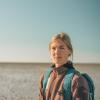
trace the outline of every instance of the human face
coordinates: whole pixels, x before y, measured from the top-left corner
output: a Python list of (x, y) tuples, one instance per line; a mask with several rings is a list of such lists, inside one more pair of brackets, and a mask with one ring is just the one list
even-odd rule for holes
[(51, 43), (50, 48), (50, 53), (52, 61), (55, 65), (56, 67), (60, 67), (62, 65), (66, 63), (70, 54), (70, 51), (66, 45), (62, 40), (58, 39), (56, 40), (55, 40)]

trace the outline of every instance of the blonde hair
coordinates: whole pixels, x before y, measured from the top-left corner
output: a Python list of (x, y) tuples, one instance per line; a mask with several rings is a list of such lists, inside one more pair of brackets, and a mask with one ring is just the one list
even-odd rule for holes
[(53, 42), (58, 39), (59, 39), (64, 42), (70, 51), (71, 52), (70, 57), (72, 54), (72, 59), (73, 57), (73, 48), (71, 42), (71, 40), (68, 34), (63, 32), (62, 32), (60, 33), (59, 33), (52, 37), (52, 38), (49, 44), (49, 50), (50, 50), (52, 42)]

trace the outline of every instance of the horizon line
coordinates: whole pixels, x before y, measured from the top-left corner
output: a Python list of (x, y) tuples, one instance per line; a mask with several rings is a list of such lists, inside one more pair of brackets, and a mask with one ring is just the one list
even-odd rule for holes
[[(33, 64), (31, 63), (35, 64), (39, 64), (37, 63), (42, 64), (49, 64), (53, 62), (29, 62), (19, 61), (13, 62), (15, 61), (0, 61), (0, 63), (24, 63), (29, 64), (27, 63)], [(100, 64), (100, 62), (72, 62), (75, 64)]]

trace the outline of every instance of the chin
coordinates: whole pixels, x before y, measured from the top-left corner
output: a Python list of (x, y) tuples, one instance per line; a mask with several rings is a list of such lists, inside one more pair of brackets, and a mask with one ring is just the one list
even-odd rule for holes
[(55, 64), (62, 64), (62, 62), (60, 61), (55, 61)]
[(57, 60), (53, 59), (53, 61), (52, 59), (53, 63), (58, 64), (63, 64), (63, 61), (60, 59), (55, 59)]

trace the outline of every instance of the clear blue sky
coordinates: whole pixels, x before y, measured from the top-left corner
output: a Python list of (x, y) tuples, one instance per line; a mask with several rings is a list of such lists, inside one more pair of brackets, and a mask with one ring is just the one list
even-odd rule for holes
[(0, 62), (47, 62), (51, 61), (49, 55), (48, 45), (49, 41), (54, 34), (58, 32), (66, 32), (70, 35), (74, 49), (74, 62), (89, 62), (93, 63), (96, 62), (100, 63), (100, 0), (0, 0)]

